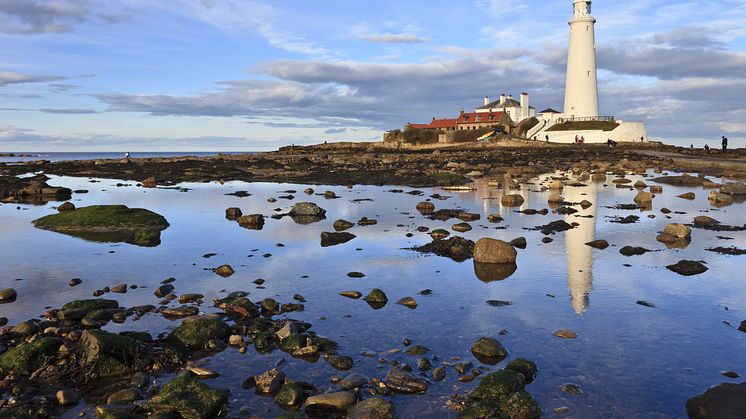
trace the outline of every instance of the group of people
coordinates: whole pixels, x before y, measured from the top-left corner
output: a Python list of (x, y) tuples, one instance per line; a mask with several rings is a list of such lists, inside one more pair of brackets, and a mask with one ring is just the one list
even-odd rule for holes
[(584, 136), (575, 135), (575, 141), (574, 139), (575, 144), (584, 144), (585, 141)]

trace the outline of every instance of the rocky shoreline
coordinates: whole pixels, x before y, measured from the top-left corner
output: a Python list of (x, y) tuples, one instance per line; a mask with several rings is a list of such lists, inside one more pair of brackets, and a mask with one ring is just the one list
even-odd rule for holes
[(9, 164), (0, 162), (0, 199), (10, 196), (7, 177), (30, 173), (84, 177), (105, 178), (170, 185), (182, 182), (236, 181), (343, 185), (404, 185), (412, 187), (463, 185), (473, 178), (509, 174), (537, 175), (558, 170), (564, 171), (580, 164), (588, 167), (640, 171), (649, 169), (698, 171), (705, 174), (746, 177), (746, 152), (736, 150), (716, 159), (728, 158), (729, 166), (718, 166), (712, 156), (693, 156), (691, 150), (655, 144), (628, 144), (613, 148), (591, 145), (580, 146), (547, 144), (528, 141), (514, 141), (508, 144), (476, 144), (429, 148), (396, 148), (379, 143), (349, 143), (308, 146), (283, 147), (278, 151), (243, 155), (221, 155), (209, 157), (192, 157), (98, 160), (53, 162), (37, 161)]

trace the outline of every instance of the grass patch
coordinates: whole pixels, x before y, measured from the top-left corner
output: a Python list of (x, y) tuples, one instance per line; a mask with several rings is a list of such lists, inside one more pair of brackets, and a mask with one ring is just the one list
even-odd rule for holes
[(618, 127), (620, 123), (613, 121), (568, 121), (566, 122), (560, 123), (553, 126), (546, 130), (548, 132), (571, 131), (592, 130), (611, 131)]

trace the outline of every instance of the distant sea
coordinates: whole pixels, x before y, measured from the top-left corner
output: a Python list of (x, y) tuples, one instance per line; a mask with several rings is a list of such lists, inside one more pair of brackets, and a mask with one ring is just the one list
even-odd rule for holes
[[(17, 162), (39, 160), (48, 160), (53, 162), (75, 160), (119, 159), (124, 158), (124, 152), (0, 152), (0, 154), (30, 155), (32, 157), (14, 157), (0, 156), (0, 162)], [(220, 154), (249, 154), (252, 152), (130, 152), (130, 158), (137, 158), (173, 157), (190, 156), (195, 156), (199, 157), (212, 156)]]

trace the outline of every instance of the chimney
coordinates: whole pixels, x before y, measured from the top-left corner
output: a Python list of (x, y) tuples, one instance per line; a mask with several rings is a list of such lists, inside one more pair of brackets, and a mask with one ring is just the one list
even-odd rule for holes
[(504, 105), (506, 100), (506, 98), (505, 94), (501, 94), (500, 97), (500, 105)]
[(512, 95), (508, 95), (508, 100), (512, 100), (513, 98), (513, 96)]
[(522, 116), (523, 118), (527, 118), (530, 116), (529, 99), (529, 95), (525, 92), (521, 94), (520, 104), (521, 102)]
[(484, 104), (485, 106), (489, 104), (490, 103), (489, 98), (490, 97), (486, 96), (484, 98)]
[(460, 117), (463, 117), (464, 113), (464, 108), (461, 108), (460, 111)]

